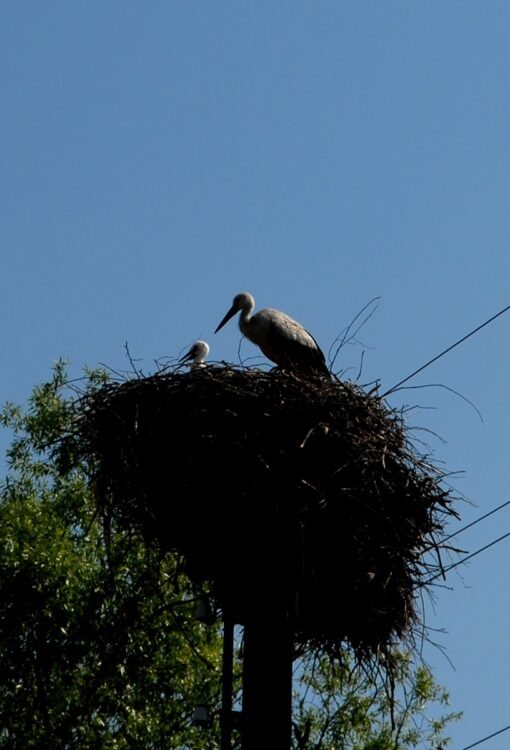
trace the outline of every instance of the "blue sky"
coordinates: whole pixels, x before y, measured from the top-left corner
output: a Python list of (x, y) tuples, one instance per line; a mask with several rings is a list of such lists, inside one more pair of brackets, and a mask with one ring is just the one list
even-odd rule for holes
[[(259, 306), (279, 307), (306, 325), (327, 352), (337, 335), (372, 298), (381, 297), (378, 309), (360, 333), (361, 345), (344, 348), (335, 365), (355, 377), (365, 349), (362, 383), (378, 379), (386, 389), (510, 302), (510, 96), (510, 5), (505, 1), (450, 0), (365, 2), (200, 2), (83, 0), (39, 2), (20, 0), (0, 7), (0, 201), (0, 295), (3, 312), (3, 364), (0, 376), (0, 399), (24, 403), (32, 386), (48, 377), (54, 359), (70, 358), (73, 372), (100, 363), (127, 369), (124, 344), (148, 371), (156, 358), (177, 356), (198, 337), (209, 340), (213, 359), (236, 361), (240, 334), (233, 322), (214, 337), (212, 333), (238, 291), (252, 291)], [(411, 384), (442, 383), (474, 402), (484, 420), (464, 401), (441, 387), (399, 393), (389, 402), (423, 405), (408, 418), (413, 425), (433, 430), (447, 442), (432, 439), (435, 455), (449, 470), (462, 472), (452, 483), (472, 501), (459, 504), (463, 524), (510, 498), (508, 460), (509, 431), (509, 313), (415, 378)], [(449, 589), (440, 590), (426, 616), (455, 668), (433, 647), (425, 654), (464, 719), (451, 729), (457, 750), (509, 723), (508, 685), (510, 604), (507, 591), (510, 540), (483, 553), (448, 579)], [(470, 553), (510, 529), (508, 508), (459, 537), (459, 544)], [(486, 742), (487, 750), (507, 749), (510, 733)], [(244, 342), (242, 356), (254, 356), (255, 348)]]

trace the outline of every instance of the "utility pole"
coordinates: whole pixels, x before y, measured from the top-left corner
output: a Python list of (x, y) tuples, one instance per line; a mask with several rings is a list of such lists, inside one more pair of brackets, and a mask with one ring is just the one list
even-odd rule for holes
[(292, 635), (286, 608), (282, 602), (275, 599), (265, 603), (260, 614), (253, 614), (246, 622), (244, 628), (243, 685), (243, 698), (241, 742), (242, 750), (289, 750), (291, 744), (292, 698), (292, 666), (293, 656)]
[(223, 625), (224, 629), (223, 640), (222, 671), (222, 704), (220, 718), (220, 729), (221, 733), (220, 742), (220, 750), (231, 750), (232, 726), (233, 717), (232, 710), (233, 670), (233, 654), (234, 632), (234, 624), (230, 618), (228, 612), (224, 612), (224, 620)]

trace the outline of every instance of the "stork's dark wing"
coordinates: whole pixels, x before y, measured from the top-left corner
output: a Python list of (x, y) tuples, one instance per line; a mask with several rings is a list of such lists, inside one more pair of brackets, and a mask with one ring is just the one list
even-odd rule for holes
[(296, 321), (280, 312), (266, 327), (264, 341), (259, 341), (258, 343), (263, 352), (280, 366), (286, 369), (302, 372), (330, 375), (326, 363), (324, 354), (314, 337)]

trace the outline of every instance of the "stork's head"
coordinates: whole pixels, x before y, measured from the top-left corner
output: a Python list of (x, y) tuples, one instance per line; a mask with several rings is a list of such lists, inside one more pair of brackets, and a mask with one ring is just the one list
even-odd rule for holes
[(242, 292), (235, 296), (231, 307), (213, 333), (216, 333), (237, 313), (244, 310), (248, 316), (253, 309), (255, 304), (254, 298), (250, 293)]
[(193, 344), (189, 350), (179, 361), (182, 363), (187, 361), (191, 361), (195, 364), (203, 364), (208, 355), (210, 350), (206, 341), (198, 340)]

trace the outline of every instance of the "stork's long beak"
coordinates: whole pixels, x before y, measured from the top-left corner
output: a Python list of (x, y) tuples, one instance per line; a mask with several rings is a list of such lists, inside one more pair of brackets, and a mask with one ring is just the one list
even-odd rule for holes
[(232, 306), (226, 314), (220, 323), (215, 330), (214, 333), (217, 333), (238, 311), (238, 310), (237, 306)]
[(189, 360), (193, 359), (194, 355), (193, 349), (190, 349), (183, 357), (179, 359), (179, 363), (183, 363)]

